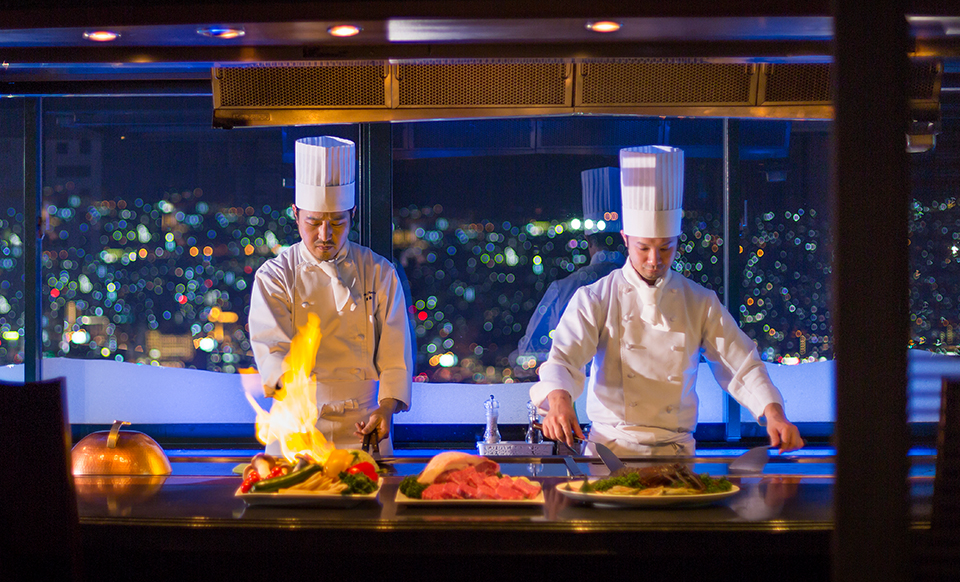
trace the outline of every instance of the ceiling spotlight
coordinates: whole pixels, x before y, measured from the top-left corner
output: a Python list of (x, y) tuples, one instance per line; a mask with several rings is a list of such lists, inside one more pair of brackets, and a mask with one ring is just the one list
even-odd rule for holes
[(231, 39), (241, 37), (245, 35), (245, 32), (243, 28), (238, 28), (219, 26), (200, 27), (197, 31), (198, 34), (212, 38), (223, 39)]
[(621, 27), (620, 23), (612, 21), (598, 21), (596, 22), (589, 22), (586, 24), (586, 28), (595, 32), (604, 33), (609, 33), (618, 31)]
[(83, 37), (88, 40), (99, 42), (108, 42), (117, 39), (120, 35), (117, 33), (110, 31), (101, 30), (99, 31), (87, 31), (83, 33)]
[(331, 36), (340, 37), (351, 37), (360, 33), (362, 29), (359, 26), (346, 24), (334, 25), (327, 29), (327, 31)]

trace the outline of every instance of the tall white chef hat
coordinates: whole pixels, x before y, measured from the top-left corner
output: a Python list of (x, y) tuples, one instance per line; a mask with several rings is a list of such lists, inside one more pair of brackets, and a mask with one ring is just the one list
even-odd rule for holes
[(606, 232), (618, 233), (621, 229), (621, 189), (619, 169), (614, 167), (602, 167), (581, 172), (583, 212), (584, 218), (584, 229), (587, 234)]
[(666, 238), (680, 235), (681, 229), (684, 168), (684, 158), (682, 150), (665, 146), (643, 146), (620, 149), (620, 167), (623, 209), (623, 229), (626, 235), (648, 238)]
[(336, 212), (350, 210), (355, 206), (355, 145), (353, 141), (331, 136), (319, 136), (298, 139), (295, 144), (295, 204), (300, 209), (316, 212)]

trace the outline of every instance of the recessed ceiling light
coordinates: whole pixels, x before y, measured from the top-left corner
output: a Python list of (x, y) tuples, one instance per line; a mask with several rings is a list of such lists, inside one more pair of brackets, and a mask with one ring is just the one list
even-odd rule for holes
[(245, 35), (245, 30), (242, 28), (237, 28), (221, 26), (200, 27), (197, 31), (198, 34), (212, 38), (225, 39), (229, 39), (241, 37)]
[(589, 22), (586, 24), (586, 28), (595, 32), (606, 33), (615, 32), (621, 29), (621, 24), (613, 21), (598, 21), (594, 22)]
[(354, 25), (345, 24), (341, 25), (335, 25), (328, 28), (327, 32), (331, 35), (337, 37), (349, 37), (354, 36), (360, 33), (362, 29), (358, 26)]
[(87, 31), (83, 33), (84, 38), (92, 41), (101, 42), (108, 42), (114, 40), (120, 36), (119, 34), (111, 31), (100, 30), (98, 31)]

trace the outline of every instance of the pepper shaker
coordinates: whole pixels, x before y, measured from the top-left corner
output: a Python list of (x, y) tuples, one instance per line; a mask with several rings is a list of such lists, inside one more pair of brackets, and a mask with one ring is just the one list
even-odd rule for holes
[(492, 394), (489, 400), (485, 401), (484, 405), (486, 414), (486, 427), (483, 439), (485, 443), (490, 444), (500, 443), (501, 437), (498, 429), (499, 403)]
[(540, 419), (538, 414), (537, 407), (529, 400), (527, 404), (528, 416), (528, 428), (525, 437), (525, 441), (532, 444), (541, 443), (543, 440), (542, 432), (537, 428), (534, 427), (535, 423), (539, 423)]

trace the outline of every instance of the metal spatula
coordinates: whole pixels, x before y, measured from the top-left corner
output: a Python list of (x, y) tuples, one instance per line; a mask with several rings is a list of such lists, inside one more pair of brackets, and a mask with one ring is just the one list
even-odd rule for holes
[(758, 473), (762, 472), (769, 459), (768, 451), (773, 445), (767, 445), (758, 447), (752, 448), (737, 458), (728, 465), (728, 470), (732, 473)]

